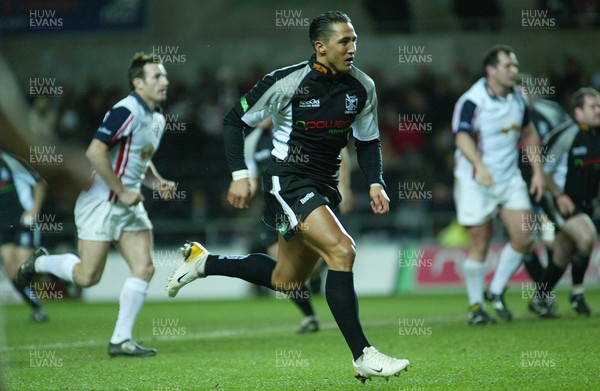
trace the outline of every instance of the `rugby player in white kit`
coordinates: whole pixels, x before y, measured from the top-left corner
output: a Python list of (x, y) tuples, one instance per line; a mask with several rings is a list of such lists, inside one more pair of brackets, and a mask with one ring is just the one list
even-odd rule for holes
[(489, 288), (488, 296), (499, 317), (511, 321), (512, 316), (503, 299), (503, 289), (512, 275), (518, 268), (525, 254), (529, 253), (533, 245), (528, 222), (531, 208), (527, 187), (519, 170), (517, 144), (520, 140), (532, 166), (533, 174), (529, 191), (538, 202), (544, 190), (544, 180), (539, 153), (540, 140), (529, 116), (527, 101), (515, 86), (518, 72), (518, 61), (512, 49), (505, 45), (496, 45), (488, 50), (483, 61), (485, 75), (460, 97), (456, 104), (452, 120), (452, 127), (456, 146), (454, 174), (455, 178), (454, 193), (458, 222), (467, 228), (470, 244), (463, 271), (469, 300), (469, 324), (491, 324), (495, 321), (486, 313), (483, 300), (486, 267), (484, 263), (492, 236), (492, 219), (498, 215), (510, 239), (502, 250), (497, 268)]
[(131, 339), (133, 325), (142, 306), (149, 282), (154, 272), (152, 260), (152, 225), (142, 203), (141, 184), (153, 189), (164, 199), (171, 199), (175, 186), (174, 182), (164, 180), (155, 169), (151, 157), (158, 147), (165, 128), (165, 119), (158, 105), (166, 99), (168, 80), (164, 66), (156, 62), (152, 55), (137, 52), (132, 59), (128, 72), (131, 94), (115, 104), (107, 114), (86, 151), (86, 155), (94, 170), (93, 182), (90, 188), (79, 195), (75, 208), (75, 220), (78, 232), (78, 250), (80, 258), (72, 254), (49, 255), (43, 248), (37, 249), (31, 259), (22, 266), (18, 275), (18, 282), (27, 285), (35, 273), (49, 273), (83, 287), (90, 287), (99, 282), (104, 269), (108, 253), (113, 242), (129, 266), (131, 273), (125, 282), (120, 297), (118, 319), (108, 347), (108, 356), (151, 356), (156, 354), (156, 350), (143, 348)]

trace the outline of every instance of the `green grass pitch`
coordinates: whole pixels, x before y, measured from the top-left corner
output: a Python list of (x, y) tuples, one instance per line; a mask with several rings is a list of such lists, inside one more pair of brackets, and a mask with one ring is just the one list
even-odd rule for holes
[(314, 303), (324, 329), (313, 335), (295, 335), (300, 318), (299, 312), (288, 299), (264, 298), (233, 301), (177, 301), (144, 304), (133, 335), (146, 346), (156, 347), (159, 355), (149, 358), (108, 358), (107, 346), (116, 318), (118, 303), (86, 304), (75, 301), (45, 302), (51, 320), (45, 324), (32, 324), (27, 321), (29, 310), (23, 305), (5, 306), (4, 311), (6, 337), (0, 350), (5, 387), (9, 390), (143, 390), (161, 391), (208, 390), (548, 390), (585, 390), (600, 389), (600, 354), (600, 291), (592, 290), (586, 294), (592, 308), (592, 318), (578, 318), (568, 306), (568, 291), (558, 291), (560, 320), (541, 320), (526, 311), (527, 300), (519, 292), (509, 291), (506, 302), (516, 315), (514, 321), (487, 327), (471, 327), (466, 324), (466, 294), (430, 294), (360, 299), (360, 312), (366, 334), (372, 344), (384, 353), (411, 360), (411, 367), (398, 378), (372, 380), (363, 385), (353, 377), (351, 356), (322, 296), (316, 297)]

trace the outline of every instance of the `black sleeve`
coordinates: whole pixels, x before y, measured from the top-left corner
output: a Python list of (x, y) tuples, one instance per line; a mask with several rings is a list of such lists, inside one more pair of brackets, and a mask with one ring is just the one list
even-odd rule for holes
[(354, 140), (356, 148), (358, 161), (359, 165), (369, 184), (378, 183), (382, 185), (385, 189), (385, 183), (382, 176), (382, 167), (381, 144), (380, 140), (376, 139), (368, 141), (361, 141), (357, 139)]
[(247, 169), (244, 156), (244, 133), (249, 128), (241, 119), (243, 110), (239, 102), (234, 105), (224, 117), (223, 126), (223, 136), (226, 158), (228, 163), (229, 169), (231, 173), (238, 170)]

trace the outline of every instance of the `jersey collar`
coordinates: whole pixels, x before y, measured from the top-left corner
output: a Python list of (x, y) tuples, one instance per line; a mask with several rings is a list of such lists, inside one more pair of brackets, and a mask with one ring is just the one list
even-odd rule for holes
[[(149, 107), (145, 101), (134, 91), (132, 91), (130, 95), (133, 96), (144, 109), (145, 111), (149, 112), (151, 111)], [(160, 113), (162, 113), (162, 108), (161, 106), (157, 104), (154, 111)]]
[(514, 93), (515, 91), (515, 87), (512, 87), (506, 97), (506, 98), (501, 97), (496, 94), (495, 93), (491, 88), (485, 78), (483, 78), (484, 80), (484, 87), (487, 93), (490, 97), (490, 98), (501, 101), (508, 101)]
[(316, 60), (316, 54), (313, 53), (309, 60), (309, 65), (310, 63), (311, 68), (321, 73), (326, 75), (333, 76), (333, 73), (331, 69), (325, 65)]

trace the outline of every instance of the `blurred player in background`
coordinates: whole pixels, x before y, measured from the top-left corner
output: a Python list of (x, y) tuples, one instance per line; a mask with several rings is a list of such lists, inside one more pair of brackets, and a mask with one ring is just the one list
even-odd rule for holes
[(276, 219), (279, 236), (277, 261), (263, 253), (238, 256), (211, 255), (200, 243), (187, 243), (183, 249), (185, 261), (172, 275), (168, 287), (169, 296), (174, 297), (181, 287), (198, 278), (214, 275), (235, 277), (276, 290), (287, 292), (300, 289), (313, 270), (320, 256), (326, 261), (329, 267), (326, 283), (326, 298), (331, 311), (352, 353), (356, 377), (363, 382), (369, 377), (386, 377), (397, 375), (410, 364), (408, 360), (389, 357), (377, 351), (365, 337), (358, 315), (358, 305), (352, 270), (356, 252), (354, 242), (331, 211), (341, 200), (337, 189), (341, 150), (347, 143), (352, 128), (360, 166), (368, 180), (372, 211), (377, 215), (389, 212), (389, 199), (384, 189), (379, 131), (377, 121), (377, 100), (373, 80), (353, 66), (357, 36), (347, 15), (338, 11), (329, 11), (314, 19), (309, 26), (309, 35), (315, 54), (307, 61), (273, 71), (256, 84), (227, 114), (224, 121), (224, 137), (226, 154), (233, 179), (229, 187), (228, 200), (235, 208), (246, 208), (252, 195), (247, 167), (244, 160), (244, 130), (253, 128), (270, 115), (273, 119), (273, 145), (271, 161), (263, 183), (266, 192), (265, 203)]
[(534, 194), (537, 201), (541, 198), (544, 188), (544, 179), (539, 156), (539, 138), (530, 120), (526, 99), (515, 87), (518, 70), (518, 61), (511, 47), (504, 45), (495, 45), (485, 53), (483, 64), (485, 75), (460, 97), (455, 107), (452, 122), (456, 148), (454, 173), (455, 179), (454, 194), (458, 222), (467, 228), (470, 242), (467, 258), (464, 263), (464, 275), (469, 303), (469, 325), (491, 325), (494, 321), (485, 310), (483, 299), (484, 293), (485, 261), (492, 235), (492, 219), (498, 215), (511, 240), (504, 247), (500, 255), (499, 263), (489, 288), (493, 306), (500, 317), (510, 321), (512, 315), (506, 307), (503, 297), (503, 290), (510, 277), (519, 266), (525, 254), (530, 253), (533, 245), (530, 231), (521, 222), (526, 221), (531, 209), (527, 188), (518, 168), (517, 142), (521, 138), (533, 170), (529, 193)]
[[(555, 101), (539, 98), (524, 86), (522, 91), (529, 101), (531, 119), (541, 140), (540, 156), (544, 162), (551, 158), (547, 153), (550, 146), (563, 131), (572, 125), (573, 121), (566, 111)], [(564, 220), (556, 208), (550, 192), (546, 191), (538, 204), (533, 197), (529, 197), (533, 204), (533, 210), (543, 221), (541, 233), (541, 239), (544, 244), (548, 259), (552, 259), (552, 245), (555, 229), (561, 229)], [(544, 268), (534, 248), (523, 260), (525, 268), (533, 281), (537, 283), (541, 282)], [(531, 166), (521, 146), (519, 150), (520, 154), (519, 165), (524, 180), (530, 186), (532, 174)]]
[(42, 322), (47, 320), (47, 314), (41, 306), (36, 292), (30, 285), (22, 286), (17, 285), (14, 280), (20, 266), (26, 262), (32, 255), (35, 248), (40, 246), (41, 235), (34, 223), (41, 210), (46, 194), (47, 185), (44, 179), (23, 160), (0, 150), (0, 260), (7, 275), (23, 299), (33, 310), (31, 317), (32, 322)]
[(144, 208), (140, 189), (142, 184), (158, 192), (163, 199), (171, 199), (175, 183), (162, 179), (150, 159), (160, 144), (166, 122), (159, 105), (166, 100), (168, 81), (164, 65), (154, 62), (154, 56), (138, 52), (132, 59), (128, 72), (131, 94), (115, 104), (105, 117), (88, 148), (86, 154), (95, 171), (92, 186), (78, 197), (75, 209), (75, 220), (78, 232), (78, 251), (81, 259), (72, 254), (47, 255), (40, 251), (20, 268), (17, 280), (21, 285), (26, 285), (36, 273), (49, 273), (83, 287), (89, 287), (98, 283), (102, 275), (110, 248), (113, 242), (129, 266), (132, 274), (126, 279), (120, 297), (118, 319), (107, 350), (110, 356), (150, 356), (156, 354), (156, 350), (143, 348), (131, 339), (132, 330), (154, 271), (151, 254), (153, 246), (152, 225)]
[(577, 122), (561, 133), (547, 153), (556, 158), (545, 166), (548, 188), (554, 198), (557, 208), (565, 219), (562, 229), (555, 236), (553, 256), (547, 267), (539, 284), (537, 293), (530, 302), (530, 309), (542, 317), (554, 317), (556, 309), (554, 295), (552, 291), (564, 272), (567, 265), (571, 261), (573, 285), (570, 296), (571, 305), (578, 314), (589, 316), (591, 311), (584, 297), (583, 280), (597, 236), (596, 229), (591, 218), (594, 210), (592, 201), (598, 196), (600, 181), (600, 94), (590, 86), (578, 90), (573, 94), (572, 101), (573, 116)]

